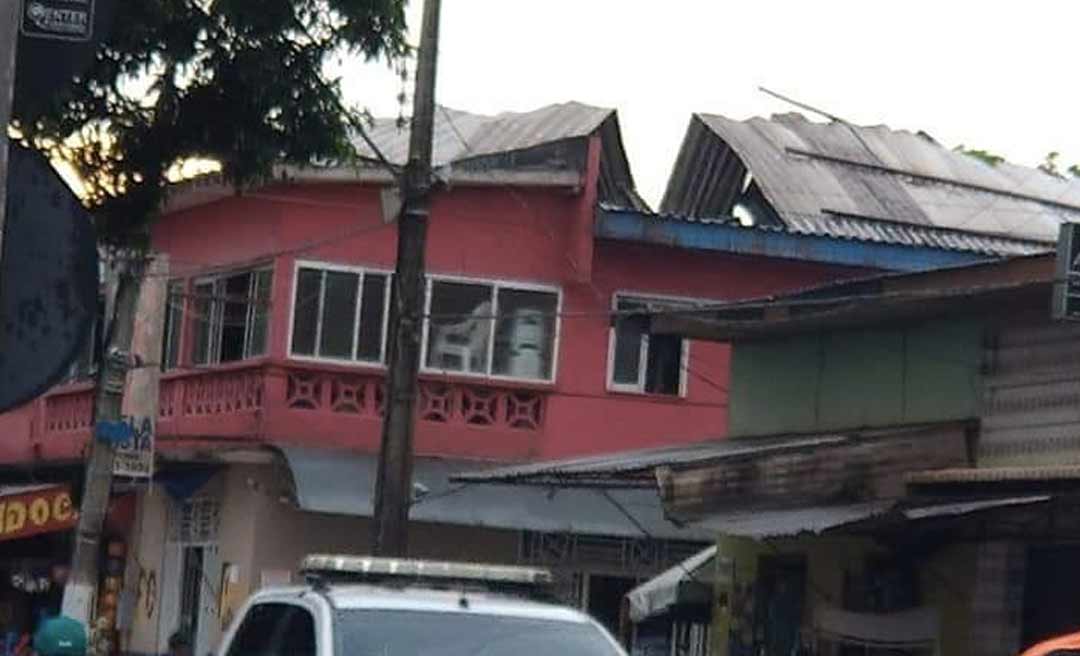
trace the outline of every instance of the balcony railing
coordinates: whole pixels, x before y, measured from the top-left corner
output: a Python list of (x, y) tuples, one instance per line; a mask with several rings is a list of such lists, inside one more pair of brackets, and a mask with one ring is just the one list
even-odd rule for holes
[[(358, 371), (340, 366), (265, 360), (204, 369), (169, 372), (162, 376), (158, 414), (158, 435), (173, 439), (243, 439), (371, 449), (378, 444), (378, 427), (385, 410), (385, 380), (381, 371)], [(417, 449), (441, 453), (496, 457), (526, 455), (534, 445), (531, 441), (492, 439), (492, 432), (523, 436), (543, 430), (548, 390), (445, 378), (422, 379), (416, 408), (419, 421)], [(38, 401), (36, 434), (45, 442), (52, 436), (88, 437), (91, 431), (94, 389), (88, 382), (57, 387)], [(491, 453), (488, 444), (498, 444)]]

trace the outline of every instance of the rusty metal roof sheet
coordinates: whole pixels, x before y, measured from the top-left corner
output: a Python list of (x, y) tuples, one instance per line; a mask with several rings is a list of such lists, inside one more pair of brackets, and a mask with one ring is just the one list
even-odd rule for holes
[(845, 444), (853, 438), (849, 435), (830, 434), (812, 436), (713, 440), (676, 446), (630, 451), (496, 468), (484, 471), (455, 474), (452, 479), (464, 482), (509, 483), (527, 485), (578, 487), (617, 487), (621, 485), (655, 487), (654, 469), (661, 466), (676, 467), (773, 454)]
[(975, 468), (953, 468), (909, 473), (906, 478), (908, 484), (974, 483), (1058, 481), (1080, 481), (1080, 465), (1066, 465), (1062, 466)]
[(1004, 163), (994, 166), (944, 148), (926, 136), (880, 126), (864, 127), (838, 123), (815, 123), (795, 114), (738, 121), (721, 116), (698, 114), (691, 123), (661, 206), (663, 211), (694, 216), (729, 216), (736, 203), (747, 198), (744, 190), (758, 192), (776, 214), (767, 220), (794, 232), (1007, 255), (1027, 254), (1047, 249), (1055, 239), (1059, 222), (1080, 220), (1080, 182), (1056, 178), (1037, 170)]
[(692, 524), (696, 528), (713, 530), (722, 535), (751, 538), (759, 540), (821, 534), (846, 528), (865, 521), (879, 519), (901, 523), (958, 517), (987, 511), (1045, 503), (1053, 498), (1048, 495), (1031, 495), (1018, 497), (968, 500), (912, 506), (892, 500), (878, 500), (846, 505), (815, 506), (784, 510), (744, 510), (714, 514)]

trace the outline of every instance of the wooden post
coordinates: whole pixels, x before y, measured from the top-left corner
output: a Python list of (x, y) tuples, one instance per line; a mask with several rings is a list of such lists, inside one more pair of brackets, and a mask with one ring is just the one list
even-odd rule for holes
[(423, 323), (426, 234), (432, 181), (431, 169), (437, 49), (440, 0), (426, 0), (424, 6), (410, 138), (409, 158), (402, 184), (403, 207), (398, 224), (398, 249), (391, 320), (390, 353), (388, 367), (386, 413), (383, 424), (375, 496), (374, 552), (381, 555), (404, 556), (407, 552), (407, 522), (412, 493), (413, 436), (415, 425), (414, 415)]

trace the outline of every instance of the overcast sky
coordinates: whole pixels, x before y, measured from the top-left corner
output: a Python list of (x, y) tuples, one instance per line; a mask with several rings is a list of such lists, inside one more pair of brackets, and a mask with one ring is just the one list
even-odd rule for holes
[[(854, 122), (925, 131), (949, 147), (960, 143), (990, 150), (1020, 164), (1035, 165), (1051, 150), (1060, 150), (1065, 164), (1080, 161), (1080, 92), (1076, 30), (1080, 4), (1070, 0), (936, 0), (874, 1), (809, 0), (443, 0), (437, 97), (441, 105), (479, 113), (528, 110), (569, 99), (617, 109), (637, 185), (649, 203), (657, 204), (692, 112), (707, 112), (738, 118), (789, 111), (793, 108), (756, 90), (763, 85)], [(382, 64), (356, 65), (347, 77), (347, 95), (379, 115), (396, 115), (399, 83)], [(421, 1), (415, 0), (409, 12), (412, 41), (417, 42)]]

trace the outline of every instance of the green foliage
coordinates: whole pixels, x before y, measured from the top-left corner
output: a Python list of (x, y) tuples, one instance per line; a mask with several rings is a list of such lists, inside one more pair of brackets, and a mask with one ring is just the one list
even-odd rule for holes
[(120, 0), (114, 30), (83, 78), (56, 97), (44, 115), (16, 123), (30, 142), (69, 161), (85, 182), (102, 239), (112, 243), (130, 243), (145, 231), (167, 194), (166, 172), (176, 164), (198, 157), (219, 161), (225, 179), (240, 189), (270, 177), (274, 164), (346, 161), (356, 155), (350, 143), (350, 125), (363, 115), (342, 105), (340, 80), (324, 78), (324, 64), (346, 54), (393, 61), (406, 56), (404, 0)]
[(970, 149), (961, 144), (954, 148), (954, 151), (973, 157), (994, 168), (1005, 161), (1005, 158), (986, 150), (980, 149)]

